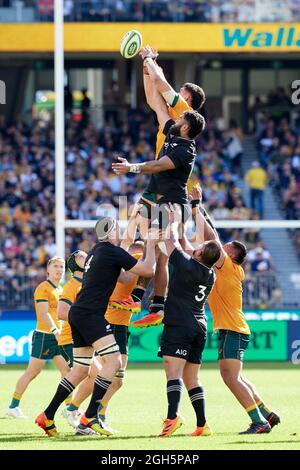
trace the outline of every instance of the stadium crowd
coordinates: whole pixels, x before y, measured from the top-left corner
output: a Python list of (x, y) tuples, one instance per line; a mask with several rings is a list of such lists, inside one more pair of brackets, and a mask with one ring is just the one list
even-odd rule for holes
[[(35, 121), (30, 127), (20, 116), (11, 124), (6, 124), (3, 116), (0, 120), (0, 227), (1, 234), (0, 257), (0, 305), (6, 305), (14, 298), (15, 304), (31, 303), (32, 289), (45, 277), (45, 260), (55, 255), (56, 249), (54, 236), (54, 133), (52, 125)], [(140, 110), (129, 111), (126, 122), (116, 123), (112, 116), (102, 128), (98, 129), (86, 118), (82, 124), (68, 120), (66, 131), (66, 173), (65, 177), (66, 197), (66, 219), (96, 219), (104, 209), (111, 211), (119, 206), (119, 195), (127, 196), (128, 205), (135, 204), (147, 183), (147, 177), (143, 175), (128, 175), (118, 178), (111, 170), (111, 164), (117, 153), (125, 156), (128, 160), (141, 162), (154, 158), (154, 150), (156, 124), (153, 115)], [(197, 159), (189, 187), (200, 180), (206, 207), (215, 219), (257, 219), (260, 215), (246, 206), (238, 184), (241, 175), (242, 133), (233, 120), (227, 132), (221, 133), (213, 119), (209, 119), (205, 131), (197, 141)], [(78, 248), (87, 251), (95, 241), (93, 230), (67, 229), (66, 234), (66, 255)], [(253, 229), (247, 231), (223, 229), (219, 232), (224, 242), (236, 238), (244, 238), (249, 247), (261, 247), (259, 230)], [(256, 271), (264, 272), (273, 269), (270, 263), (256, 263), (252, 260), (246, 270), (252, 283)], [(9, 295), (13, 290), (15, 295)]]
[[(164, 21), (169, 22), (217, 22), (233, 23), (292, 21), (300, 21), (300, 0), (276, 0), (276, 2), (267, 2), (263, 0), (232, 0), (228, 1), (220, 0), (175, 0), (171, 2), (167, 0), (117, 0), (113, 2), (109, 0), (64, 0), (64, 13), (65, 21), (123, 21), (146, 22)], [(30, 7), (36, 9), (36, 20), (41, 21), (53, 21), (53, 0), (24, 0), (20, 2), (26, 7)], [(0, 6), (9, 7), (14, 5), (14, 0), (0, 0)]]
[[(272, 187), (282, 211), (283, 217), (289, 220), (300, 219), (300, 134), (292, 126), (287, 116), (283, 116), (277, 119), (268, 115), (269, 114), (264, 112), (260, 114), (259, 122), (259, 126), (256, 130), (257, 142), (261, 165), (264, 167), (268, 174), (269, 182)], [(300, 257), (300, 232), (297, 230), (291, 233)]]

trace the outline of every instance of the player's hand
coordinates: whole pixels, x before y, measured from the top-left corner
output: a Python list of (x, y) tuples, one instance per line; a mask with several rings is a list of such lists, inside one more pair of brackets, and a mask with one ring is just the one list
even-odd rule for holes
[(143, 60), (146, 58), (150, 58), (155, 59), (159, 56), (158, 55), (157, 49), (150, 47), (152, 46), (147, 45), (142, 47), (139, 54)]
[(138, 202), (134, 205), (134, 206), (130, 215), (130, 218), (135, 219), (138, 217), (140, 211), (143, 206), (143, 204), (142, 204)]
[(153, 227), (149, 229), (146, 235), (147, 243), (150, 243), (151, 245), (155, 245), (164, 239), (164, 232), (160, 229), (157, 227)]
[(196, 184), (192, 189), (189, 195), (189, 200), (190, 202), (195, 201), (199, 201), (200, 204), (202, 201), (202, 190), (200, 184)]
[(112, 168), (114, 172), (118, 175), (123, 175), (127, 174), (130, 170), (130, 165), (126, 158), (121, 157), (117, 157), (119, 161), (119, 163), (112, 163)]
[(182, 219), (182, 207), (178, 204), (174, 203), (170, 203), (169, 206), (169, 224), (172, 225), (176, 225), (176, 226), (180, 224)]

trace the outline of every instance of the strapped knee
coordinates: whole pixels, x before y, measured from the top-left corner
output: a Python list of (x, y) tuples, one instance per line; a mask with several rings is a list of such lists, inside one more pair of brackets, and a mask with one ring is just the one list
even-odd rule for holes
[(92, 356), (74, 356), (73, 359), (73, 363), (76, 364), (83, 366), (88, 367), (91, 365), (92, 361)]
[(119, 352), (119, 347), (116, 342), (111, 344), (97, 351), (98, 355), (101, 357)]
[(116, 378), (120, 379), (124, 379), (125, 375), (125, 369), (119, 369), (115, 375)]

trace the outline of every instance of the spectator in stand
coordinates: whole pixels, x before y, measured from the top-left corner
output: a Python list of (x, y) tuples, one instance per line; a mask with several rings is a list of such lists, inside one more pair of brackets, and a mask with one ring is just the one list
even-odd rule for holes
[(265, 188), (268, 182), (268, 176), (265, 170), (261, 167), (257, 161), (252, 162), (252, 168), (248, 170), (245, 176), (245, 180), (248, 185), (250, 189), (251, 208), (257, 211), (263, 220), (264, 214), (264, 194)]
[(37, 4), (38, 8), (38, 17), (40, 21), (50, 22), (53, 21), (54, 4), (54, 0), (38, 0)]
[(271, 266), (270, 259), (264, 257), (264, 252), (263, 248), (259, 247), (255, 249), (255, 256), (251, 263), (251, 271), (255, 273), (256, 272), (263, 273), (261, 272), (266, 272), (271, 270)]
[(225, 157), (229, 160), (232, 173), (239, 173), (242, 177), (242, 170), (241, 161), (243, 154), (242, 139), (243, 141), (243, 134), (237, 123), (235, 119), (230, 120), (229, 130), (226, 136), (226, 140), (223, 145)]
[(64, 21), (74, 21), (73, 10), (74, 12), (74, 0), (64, 0), (64, 8), (63, 12), (64, 16)]
[(256, 260), (257, 254), (258, 253), (262, 254), (263, 258), (264, 259), (270, 261), (271, 259), (271, 255), (270, 253), (265, 247), (264, 241), (260, 240), (259, 240), (253, 249), (249, 250), (247, 257), (247, 261), (248, 261), (251, 263)]

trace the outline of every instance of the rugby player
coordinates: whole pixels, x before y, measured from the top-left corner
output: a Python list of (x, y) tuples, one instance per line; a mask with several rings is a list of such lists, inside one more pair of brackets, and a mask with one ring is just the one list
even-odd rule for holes
[[(164, 326), (158, 355), (163, 358), (167, 381), (167, 389), (168, 411), (160, 437), (167, 437), (174, 433), (183, 423), (182, 419), (178, 413), (179, 405), (183, 387), (183, 381), (187, 390), (196, 415), (196, 429), (191, 436), (211, 435), (211, 431), (206, 422), (204, 390), (199, 381), (198, 374), (207, 335), (207, 322), (204, 308), (207, 297), (212, 290), (215, 279), (213, 266), (219, 258), (221, 251), (220, 244), (216, 241), (203, 242), (195, 250), (183, 235), (184, 252), (179, 242), (177, 223), (171, 223), (170, 239), (159, 244), (167, 253), (170, 262), (174, 269), (169, 285), (169, 290), (165, 305)], [(186, 250), (190, 252), (189, 256)]]
[[(251, 423), (248, 429), (240, 434), (252, 434), (269, 433), (274, 426), (280, 423), (280, 419), (278, 415), (270, 410), (261, 397), (253, 384), (243, 375), (243, 358), (250, 341), (250, 329), (242, 309), (242, 282), (245, 276), (242, 266), (247, 256), (247, 250), (244, 244), (236, 240), (226, 244), (222, 248), (220, 258), (215, 265), (216, 283), (208, 298), (209, 305), (213, 319), (214, 330), (218, 330), (218, 356), (220, 372), (224, 382), (243, 407), (251, 419)], [(208, 216), (200, 207), (202, 196), (200, 186), (193, 188), (192, 198), (196, 203), (193, 210), (195, 217), (198, 232), (205, 231), (205, 240), (220, 240)]]
[[(123, 305), (128, 301), (132, 291), (136, 286), (139, 277), (132, 273), (126, 283), (118, 282), (111, 296), (105, 316), (110, 325), (116, 341), (120, 349), (121, 359), (122, 363), (113, 380), (112, 384), (101, 401), (101, 408), (98, 415), (99, 419), (106, 420), (106, 412), (108, 404), (114, 394), (122, 387), (128, 360), (128, 343), (129, 333), (128, 329), (132, 313), (131, 311), (120, 308), (119, 303)], [(79, 424), (80, 416), (78, 412), (80, 405), (92, 392), (95, 378), (101, 369), (101, 361), (98, 357), (96, 365), (94, 359), (88, 377), (81, 383), (66, 411), (67, 418), (70, 425), (76, 428), (76, 434), (91, 434)], [(128, 252), (136, 259), (141, 259), (143, 255), (144, 243), (140, 241), (131, 245)]]
[[(175, 120), (179, 118), (185, 111), (192, 110), (199, 110), (203, 105), (205, 101), (205, 95), (203, 89), (199, 86), (193, 83), (187, 83), (183, 84), (178, 94), (173, 88), (167, 80), (161, 67), (157, 64), (156, 60), (158, 55), (156, 50), (148, 46), (142, 48), (140, 54), (143, 60), (143, 72), (144, 88), (147, 102), (151, 109), (155, 111), (158, 117), (157, 112), (166, 110), (170, 119)], [(156, 271), (153, 283), (154, 291), (153, 300), (149, 308), (150, 312), (141, 319), (131, 324), (136, 327), (145, 327), (159, 325), (163, 317), (163, 309), (168, 283), (168, 259), (165, 254), (160, 253), (157, 263)], [(166, 138), (164, 131), (164, 126), (159, 123), (156, 141), (156, 149), (155, 158), (158, 159)], [(149, 209), (155, 205), (157, 200), (156, 194), (148, 188), (143, 194), (140, 201), (147, 205)], [(140, 292), (136, 291), (133, 296), (139, 298)], [(134, 232), (131, 225), (131, 232)]]
[(57, 315), (57, 307), (61, 290), (59, 284), (64, 276), (65, 268), (65, 260), (57, 256), (50, 259), (47, 264), (47, 279), (37, 286), (34, 293), (34, 299), (37, 322), (36, 328), (33, 334), (32, 341), (31, 356), (26, 370), (19, 379), (11, 402), (7, 410), (7, 414), (12, 417), (26, 419), (19, 405), (20, 401), (30, 382), (38, 376), (48, 360), (52, 360), (60, 372), (63, 377), (70, 371), (67, 363), (63, 357), (58, 344), (60, 337), (60, 322)]
[[(70, 307), (75, 300), (79, 291), (80, 291), (82, 281), (84, 264), (87, 254), (83, 251), (77, 250), (70, 255), (67, 260), (67, 269), (72, 273), (72, 277), (64, 284), (59, 300), (57, 311), (59, 320), (62, 320), (62, 328), (58, 343), (61, 354), (67, 362), (69, 367), (73, 367), (73, 343), (71, 329), (68, 320), (68, 314)], [(67, 406), (72, 402), (72, 394), (64, 401)]]
[(75, 302), (69, 312), (69, 322), (71, 326), (73, 342), (73, 357), (74, 367), (60, 383), (54, 396), (48, 407), (36, 418), (36, 422), (45, 432), (49, 436), (57, 436), (57, 430), (54, 423), (55, 413), (62, 402), (87, 375), (94, 351), (101, 357), (102, 363), (101, 375), (97, 375), (91, 399), (85, 414), (81, 417), (80, 424), (83, 428), (89, 428), (99, 434), (110, 435), (111, 431), (105, 426), (105, 422), (98, 418), (99, 405), (110, 386), (115, 375), (121, 367), (121, 355), (110, 325), (105, 319), (105, 315), (109, 300), (118, 280), (126, 283), (127, 277), (125, 272), (121, 273), (122, 269), (131, 273), (147, 277), (152, 277), (155, 264), (155, 246), (157, 242), (150, 237), (147, 242), (146, 259), (138, 261), (123, 249), (118, 246), (120, 241), (118, 224), (115, 219), (108, 217), (101, 217), (95, 225), (98, 242), (89, 253), (85, 263), (82, 287)]

